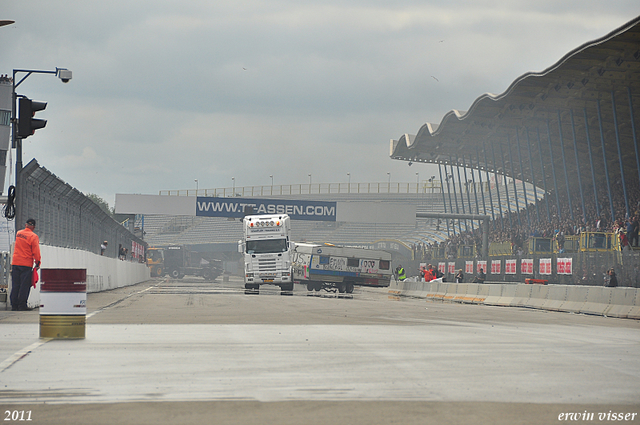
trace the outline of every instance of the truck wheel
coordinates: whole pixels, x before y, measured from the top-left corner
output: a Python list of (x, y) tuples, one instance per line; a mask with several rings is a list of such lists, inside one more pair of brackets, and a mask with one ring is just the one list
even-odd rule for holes
[(308, 282), (306, 285), (308, 291), (312, 291), (314, 290), (314, 286), (313, 282)]
[(172, 269), (169, 273), (172, 278), (177, 279), (180, 277), (180, 273), (179, 270), (175, 269)]
[(343, 282), (339, 283), (338, 282), (337, 286), (339, 293), (345, 293), (346, 291), (346, 284)]
[(207, 269), (203, 271), (203, 278), (206, 280), (210, 280), (211, 276), (211, 271)]
[(353, 293), (354, 289), (354, 285), (353, 282), (347, 282), (346, 285), (346, 292), (350, 294)]
[(161, 277), (163, 275), (163, 271), (162, 267), (158, 267), (155, 274), (157, 277)]

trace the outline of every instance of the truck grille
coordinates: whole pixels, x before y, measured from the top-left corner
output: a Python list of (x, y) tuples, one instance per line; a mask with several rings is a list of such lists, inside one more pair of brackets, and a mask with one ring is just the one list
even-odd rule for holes
[(260, 259), (258, 262), (258, 272), (275, 272), (276, 270), (276, 260), (274, 259)]

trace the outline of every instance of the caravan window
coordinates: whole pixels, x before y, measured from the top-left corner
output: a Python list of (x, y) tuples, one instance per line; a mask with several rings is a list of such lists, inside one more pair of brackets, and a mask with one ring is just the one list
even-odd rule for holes
[(356, 258), (348, 258), (347, 261), (347, 266), (350, 267), (359, 267), (360, 260)]
[(379, 263), (379, 268), (383, 270), (389, 270), (390, 266), (390, 262), (387, 260), (380, 260)]

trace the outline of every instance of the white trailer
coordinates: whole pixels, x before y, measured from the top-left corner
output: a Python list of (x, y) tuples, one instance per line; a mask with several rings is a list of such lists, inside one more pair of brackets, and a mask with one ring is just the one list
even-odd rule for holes
[(318, 291), (329, 288), (335, 288), (341, 293), (352, 293), (355, 285), (365, 286), (388, 287), (393, 274), (391, 267), (391, 254), (385, 251), (351, 247), (342, 247), (325, 244), (296, 243), (293, 252), (293, 267), (294, 281), (307, 285), (309, 291)]
[(279, 286), (282, 291), (293, 291), (293, 284), (291, 258), (293, 243), (290, 239), (290, 217), (284, 213), (283, 215), (251, 215), (243, 217), (243, 240), (238, 242), (238, 251), (243, 253), (245, 269), (244, 275), (245, 289), (258, 292), (260, 285), (268, 284)]

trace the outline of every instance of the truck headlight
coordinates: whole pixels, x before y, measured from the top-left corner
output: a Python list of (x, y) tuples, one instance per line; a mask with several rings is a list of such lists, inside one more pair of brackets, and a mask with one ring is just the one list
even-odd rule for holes
[(246, 277), (252, 277), (255, 275), (252, 273), (246, 273)]

